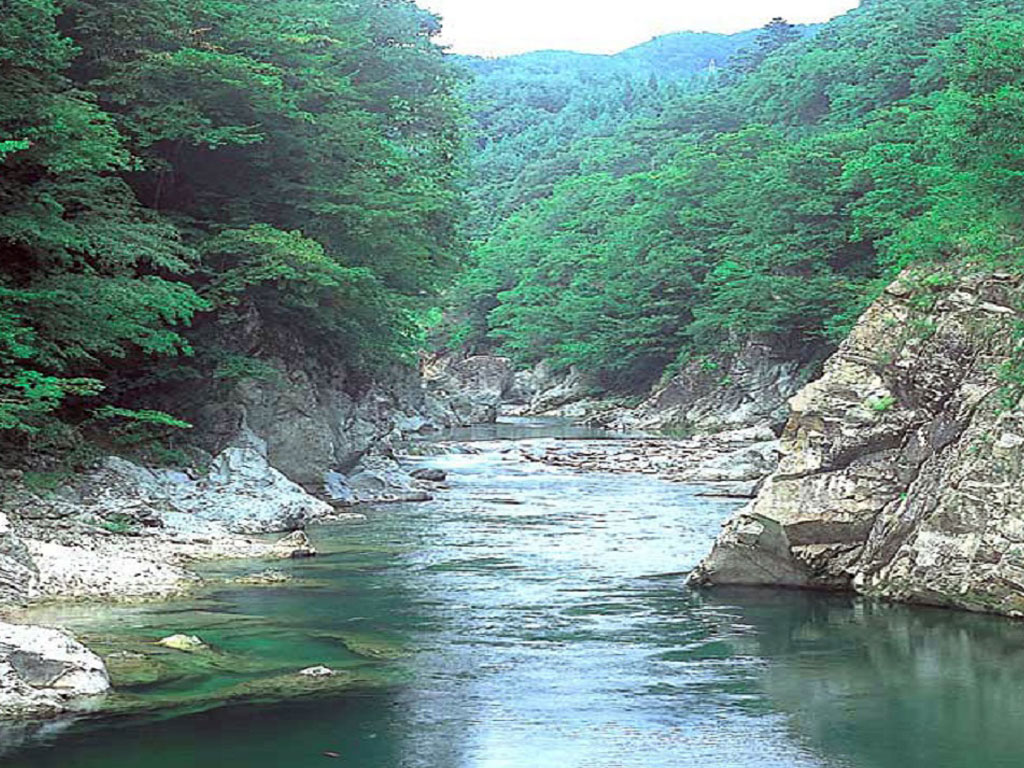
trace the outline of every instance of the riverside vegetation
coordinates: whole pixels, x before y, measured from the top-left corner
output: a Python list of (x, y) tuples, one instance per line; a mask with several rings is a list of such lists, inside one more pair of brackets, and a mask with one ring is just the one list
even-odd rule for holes
[[(435, 43), (441, 21), (408, 0), (139, 0), (3, 0), (0, 31), (0, 600), (178, 595), (197, 580), (189, 564), (214, 557), (313, 555), (309, 540), (263, 540), (319, 522), (364, 519), (347, 508), (365, 502), (425, 500), (444, 490), (444, 472), (409, 478), (395, 454), (412, 432), (493, 419), (510, 400), (523, 412), (559, 412), (618, 427), (670, 427), (686, 432), (686, 440), (549, 450), (523, 458), (548, 468), (629, 469), (681, 481), (731, 483), (727, 492), (756, 499), (729, 523), (693, 582), (783, 584), (1024, 615), (1024, 536), (1019, 530), (1024, 372), (1024, 149), (1024, 3), (1013, 0), (873, 0), (822, 26), (796, 27), (781, 19), (743, 35), (671, 34), (612, 57), (545, 52), (494, 61), (449, 55)], [(0, 626), (0, 712), (51, 714), (108, 683), (98, 658), (63, 634)], [(324, 684), (315, 666), (307, 680), (274, 680), (301, 693)], [(44, 660), (27, 672), (6, 650), (17, 645)], [(280, 584), (274, 571), (255, 581)]]

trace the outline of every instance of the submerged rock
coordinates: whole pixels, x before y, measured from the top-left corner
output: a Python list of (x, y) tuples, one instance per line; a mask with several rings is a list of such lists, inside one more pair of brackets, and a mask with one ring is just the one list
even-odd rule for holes
[(75, 705), (78, 700), (102, 694), (110, 690), (110, 680), (102, 660), (67, 633), (43, 627), (0, 623), (0, 718), (50, 716), (64, 712)]
[(194, 652), (208, 648), (208, 646), (202, 639), (195, 635), (180, 634), (176, 634), (160, 639), (156, 644), (174, 650), (185, 652)]
[(231, 583), (254, 586), (264, 586), (285, 584), (292, 581), (292, 577), (286, 573), (277, 570), (269, 569), (260, 572), (238, 577), (231, 580)]

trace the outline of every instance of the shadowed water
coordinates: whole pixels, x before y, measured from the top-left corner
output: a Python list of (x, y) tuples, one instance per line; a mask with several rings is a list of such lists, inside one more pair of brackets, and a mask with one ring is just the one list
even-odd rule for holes
[[(127, 714), (58, 724), (0, 759), (4, 768), (257, 768), (342, 765), (363, 768), (599, 768), (877, 766), (886, 768), (1018, 766), (1024, 753), (1024, 626), (994, 618), (880, 605), (844, 597), (769, 591), (691, 594), (679, 573), (694, 565), (735, 503), (698, 498), (690, 488), (638, 476), (582, 475), (524, 462), (495, 442), (484, 453), (442, 456), (423, 461), (450, 471), (453, 490), (438, 502), (373, 509), (366, 525), (317, 529), (312, 534), (324, 557), (283, 566), (297, 581), (274, 587), (230, 586), (188, 603), (104, 611), (61, 610), (55, 615), (102, 649), (127, 648), (164, 668), (160, 674), (124, 673), (131, 682), (118, 698)], [(299, 668), (323, 663), (344, 671), (343, 685), (306, 699), (282, 701), (283, 687)], [(173, 632), (197, 632), (214, 646), (209, 655), (183, 662), (145, 642)], [(265, 568), (265, 564), (222, 566), (224, 576)]]

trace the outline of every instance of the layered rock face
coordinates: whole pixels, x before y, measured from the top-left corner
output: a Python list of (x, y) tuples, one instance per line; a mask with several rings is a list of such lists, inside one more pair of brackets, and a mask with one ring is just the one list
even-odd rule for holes
[(749, 342), (737, 351), (716, 362), (694, 362), (688, 365), (667, 384), (659, 389), (632, 414), (637, 426), (643, 428), (685, 428), (700, 432), (714, 432), (763, 424), (779, 428), (786, 422), (787, 402), (807, 381), (806, 374), (818, 350), (781, 350), (767, 343)]
[(999, 373), (1016, 346), (1023, 289), (1013, 277), (996, 275), (961, 279), (948, 287), (942, 279), (904, 277), (870, 308), (835, 356), (827, 362), (822, 378), (805, 387), (791, 402), (791, 415), (782, 440), (780, 465), (753, 503), (727, 524), (713, 551), (692, 576), (695, 583), (776, 585), (849, 590), (900, 600), (1024, 616), (1024, 476), (1021, 465), (1024, 442), (1024, 413), (1018, 396)]
[(426, 406), (427, 410), (435, 419), (462, 426), (487, 423), (492, 423), (497, 419), (499, 407), (511, 392), (515, 384), (515, 377), (511, 362), (508, 358), (489, 356), (478, 356), (461, 359), (443, 355), (424, 366), (424, 377), (429, 397)]
[(26, 546), (15, 533), (7, 516), (0, 511), (0, 603), (22, 600), (29, 594), (38, 580), (38, 572), (31, 555)]

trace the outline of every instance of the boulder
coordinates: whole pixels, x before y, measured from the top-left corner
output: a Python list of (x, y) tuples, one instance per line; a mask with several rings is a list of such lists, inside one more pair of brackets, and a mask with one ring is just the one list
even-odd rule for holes
[(346, 485), (351, 491), (355, 502), (362, 503), (418, 502), (431, 500), (432, 495), (416, 487), (411, 476), (402, 468), (398, 461), (390, 456), (377, 454), (369, 454), (363, 458), (347, 478)]
[(265, 443), (250, 434), (248, 445), (234, 446), (223, 451), (214, 461), (207, 478), (199, 484), (200, 494), (175, 498), (181, 501), (189, 499), (199, 502), (190, 508), (199, 518), (224, 523), (230, 531), (238, 533), (270, 533), (300, 529), (332, 514), (331, 506), (311, 495), (269, 464)]
[(317, 556), (317, 551), (310, 540), (307, 534), (303, 531), (295, 531), (282, 539), (275, 544), (275, 550), (280, 557), (290, 559), (298, 559), (311, 558)]
[(422, 468), (412, 472), (412, 477), (416, 479), (437, 483), (444, 482), (447, 478), (447, 474), (444, 470), (433, 468)]
[(0, 623), (0, 718), (52, 716), (66, 711), (82, 699), (103, 694), (110, 689), (110, 680), (103, 661), (68, 634), (59, 630), (33, 626)]
[(444, 355), (424, 365), (423, 374), (428, 393), (442, 404), (453, 423), (466, 426), (476, 424), (496, 422), (500, 405), (504, 402), (514, 383), (514, 374), (511, 362), (508, 358), (489, 356), (479, 356), (460, 359)]

